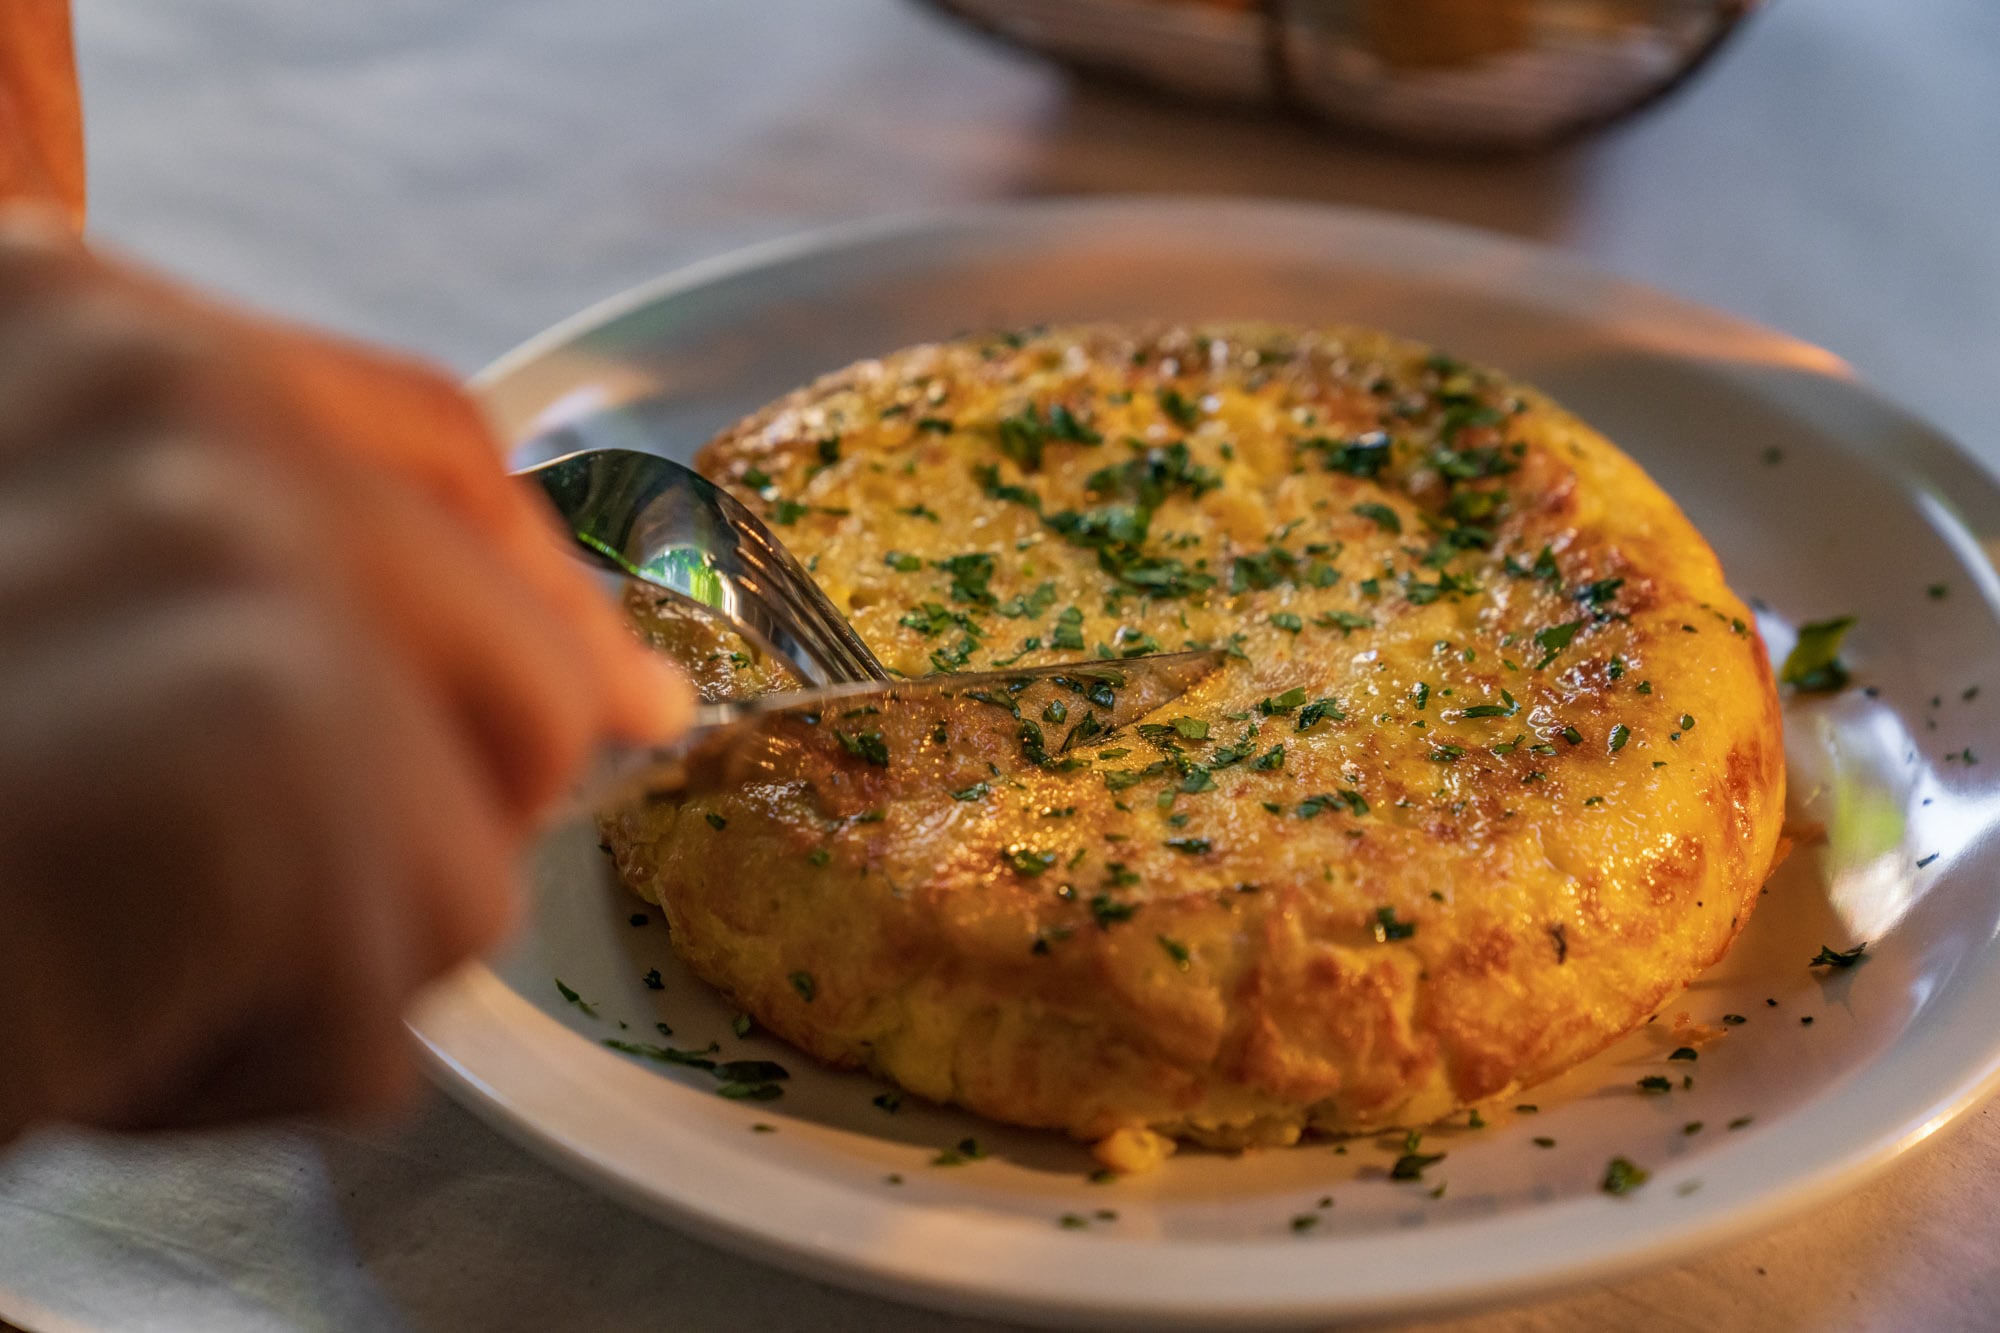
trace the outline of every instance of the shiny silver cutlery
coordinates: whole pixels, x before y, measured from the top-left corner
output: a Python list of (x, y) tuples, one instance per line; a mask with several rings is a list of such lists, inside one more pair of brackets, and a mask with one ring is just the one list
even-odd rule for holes
[(622, 449), (594, 449), (566, 455), (515, 474), (539, 487), (555, 506), (582, 555), (605, 568), (677, 594), (718, 615), (758, 649), (789, 664), (801, 680), (815, 686), (892, 678), (800, 563), (755, 515), (727, 492), (686, 467), (658, 455)]
[[(784, 661), (813, 688), (701, 706), (693, 730), (666, 747), (615, 750), (604, 755), (578, 800), (596, 805), (641, 792), (668, 792), (753, 771), (775, 737), (791, 726), (817, 726), (827, 716), (876, 710), (882, 702), (1007, 709), (1018, 724), (1017, 739), (1028, 762), (1062, 766), (1118, 729), (1176, 698), (1220, 665), (1225, 653), (1212, 650), (897, 680), (882, 666), (801, 564), (754, 514), (720, 487), (670, 459), (638, 451), (600, 448), (569, 454), (516, 474), (540, 488), (557, 509), (580, 554), (605, 568), (667, 591), (719, 616), (758, 648)], [(1063, 718), (1044, 736), (1042, 720)]]

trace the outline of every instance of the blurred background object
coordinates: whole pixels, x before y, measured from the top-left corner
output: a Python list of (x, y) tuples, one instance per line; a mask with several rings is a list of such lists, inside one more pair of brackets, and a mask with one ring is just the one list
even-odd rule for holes
[(976, 26), (1085, 70), (1117, 75), (1174, 94), (1299, 110), (1343, 127), (1433, 149), (1479, 151), (1524, 150), (1548, 146), (1626, 117), (1679, 86), (1713, 54), (1760, 0), (927, 0)]

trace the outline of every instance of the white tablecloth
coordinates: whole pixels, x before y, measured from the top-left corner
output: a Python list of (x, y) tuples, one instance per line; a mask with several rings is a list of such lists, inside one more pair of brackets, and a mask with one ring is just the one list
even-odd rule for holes
[[(969, 200), (1086, 191), (1241, 192), (1389, 207), (1485, 225), (1573, 247), (1607, 266), (1824, 343), (2000, 468), (2000, 5), (1991, 0), (1777, 0), (1687, 96), (1607, 138), (1541, 162), (1429, 163), (1341, 145), (1300, 126), (1170, 108), (1085, 85), (888, 0), (79, 0), (97, 237), (218, 289), (286, 313), (423, 350), (467, 371), (580, 305), (690, 259), (824, 222)], [(447, 1105), (434, 1102), (412, 1121), (367, 1132), (271, 1131), (136, 1145), (48, 1135), (0, 1160), (0, 1315), (32, 1327), (198, 1330), (309, 1328), (926, 1330), (981, 1327), (831, 1290), (707, 1248), (573, 1184)], [(1992, 1327), (2000, 1318), (2000, 1126), (1986, 1110), (1855, 1195), (1771, 1234), (1699, 1261), (1527, 1306), (1424, 1327), (1466, 1329)]]

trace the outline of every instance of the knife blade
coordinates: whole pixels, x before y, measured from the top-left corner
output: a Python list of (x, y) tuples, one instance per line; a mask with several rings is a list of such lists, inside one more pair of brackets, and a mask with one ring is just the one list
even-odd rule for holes
[[(1039, 766), (1060, 766), (1109, 740), (1126, 727), (1176, 699), (1213, 672), (1228, 656), (1223, 650), (1211, 649), (1124, 659), (1052, 664), (1014, 670), (945, 674), (885, 682), (864, 682), (701, 705), (691, 730), (667, 745), (607, 750), (575, 797), (575, 806), (592, 811), (644, 796), (674, 796), (735, 785), (778, 771), (778, 758), (788, 747), (787, 736), (837, 720), (920, 706), (934, 713), (999, 708), (1019, 722), (1022, 753)], [(869, 755), (859, 741), (862, 761), (887, 765), (887, 757)], [(1056, 718), (1044, 735), (1041, 723)]]

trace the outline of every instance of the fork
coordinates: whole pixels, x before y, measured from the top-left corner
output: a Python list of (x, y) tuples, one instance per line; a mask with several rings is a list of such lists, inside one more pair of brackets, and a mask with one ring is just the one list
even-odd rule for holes
[(539, 487), (554, 504), (582, 554), (603, 567), (681, 596), (716, 614), (760, 650), (789, 664), (803, 681), (815, 687), (892, 679), (887, 671), (806, 570), (760, 520), (729, 493), (683, 465), (654, 454), (622, 449), (595, 449), (568, 454), (515, 474)]

